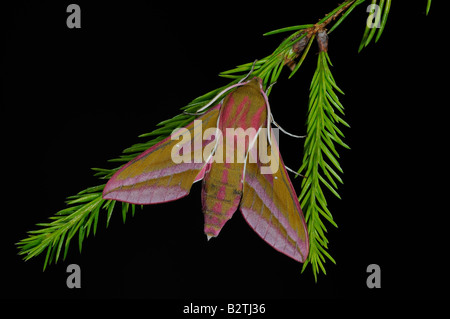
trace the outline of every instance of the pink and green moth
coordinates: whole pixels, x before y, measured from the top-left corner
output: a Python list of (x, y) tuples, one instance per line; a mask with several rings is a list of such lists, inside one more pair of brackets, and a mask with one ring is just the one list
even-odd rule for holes
[[(245, 219), (252, 229), (265, 241), (274, 248), (295, 260), (303, 263), (307, 258), (309, 250), (308, 232), (296, 194), (284, 165), (270, 125), (272, 118), (267, 96), (263, 90), (261, 79), (256, 77), (229, 87), (226, 91), (233, 89), (222, 101), (208, 110), (191, 123), (155, 145), (119, 169), (106, 185), (103, 192), (103, 198), (138, 204), (154, 204), (176, 200), (188, 195), (193, 183), (202, 179), (202, 207), (204, 215), (204, 231), (208, 239), (217, 236), (225, 224), (239, 207)], [(267, 161), (255, 154), (254, 150), (263, 140), (267, 142), (267, 152), (271, 165), (266, 165)], [(252, 128), (256, 133), (243, 140), (225, 133), (229, 128), (238, 133)], [(199, 112), (211, 105), (225, 92), (221, 93)], [(173, 161), (175, 155), (184, 161)]]

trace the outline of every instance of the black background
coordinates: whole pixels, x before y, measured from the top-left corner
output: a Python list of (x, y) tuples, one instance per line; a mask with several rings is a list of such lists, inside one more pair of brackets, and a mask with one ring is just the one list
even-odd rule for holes
[[(42, 270), (44, 255), (23, 263), (14, 244), (63, 207), (65, 198), (87, 187), (103, 183), (92, 176), (91, 167), (115, 167), (108, 159), (118, 157), (123, 149), (140, 141), (138, 135), (153, 130), (157, 123), (179, 113), (178, 109), (196, 97), (229, 82), (217, 76), (219, 72), (270, 54), (287, 34), (262, 37), (263, 32), (291, 25), (315, 22), (337, 6), (338, 1), (279, 2), (258, 4), (204, 2), (200, 4), (171, 2), (156, 5), (149, 2), (77, 2), (81, 8), (81, 29), (68, 29), (66, 23), (68, 2), (21, 2), (3, 11), (6, 31), (2, 42), (6, 44), (2, 64), (2, 139), (3, 183), (1, 237), (1, 298), (13, 299), (132, 298), (180, 299), (182, 304), (191, 300), (220, 299), (266, 301), (274, 299), (371, 298), (446, 298), (448, 246), (447, 231), (447, 134), (448, 103), (443, 99), (447, 89), (445, 39), (438, 15), (443, 10), (435, 0), (429, 16), (425, 16), (426, 1), (393, 3), (388, 22), (380, 41), (357, 53), (367, 16), (365, 3), (357, 8), (344, 23), (330, 35), (329, 50), (334, 78), (346, 95), (340, 97), (351, 129), (343, 128), (350, 150), (340, 149), (344, 183), (339, 189), (342, 201), (329, 197), (329, 207), (339, 228), (327, 224), (330, 252), (338, 264), (326, 263), (327, 275), (320, 274), (316, 284), (310, 267), (300, 275), (301, 265), (271, 248), (252, 231), (238, 211), (226, 225), (219, 237), (207, 242), (203, 230), (199, 183), (193, 185), (190, 196), (174, 202), (145, 207), (123, 224), (120, 212), (115, 212), (107, 230), (104, 213), (100, 218), (97, 234), (85, 240), (81, 255), (74, 241), (66, 260)], [(316, 66), (316, 43), (299, 72), (289, 81), (285, 69), (269, 97), (276, 121), (293, 134), (304, 134), (309, 85)], [(286, 165), (295, 169), (301, 165), (303, 142), (281, 135), (280, 148)], [(82, 289), (66, 288), (66, 267), (73, 263), (80, 265)], [(367, 289), (367, 266), (373, 263), (381, 266), (381, 289)], [(295, 188), (300, 191), (300, 179), (293, 179)]]

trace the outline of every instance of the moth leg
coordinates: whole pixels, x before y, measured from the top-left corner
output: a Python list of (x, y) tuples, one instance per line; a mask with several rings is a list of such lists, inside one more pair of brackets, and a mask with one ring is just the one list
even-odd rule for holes
[(299, 176), (305, 178), (305, 176), (301, 174), (300, 174), (297, 172), (291, 169), (285, 165), (284, 166), (287, 171), (289, 171), (297, 176)]
[(285, 130), (277, 123), (275, 121), (272, 115), (272, 123), (280, 129), (281, 131), (287, 135), (288, 135), (295, 138), (304, 138), (308, 135), (295, 135), (290, 133)]
[(272, 89), (270, 88), (278, 82), (276, 81), (272, 83), (271, 83), (267, 89), (266, 88), (265, 94), (267, 95), (269, 90)]

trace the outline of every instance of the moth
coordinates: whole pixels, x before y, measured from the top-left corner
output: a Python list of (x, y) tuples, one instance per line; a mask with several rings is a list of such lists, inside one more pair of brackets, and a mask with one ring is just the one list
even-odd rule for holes
[(256, 77), (250, 80), (243, 80), (220, 93), (209, 104), (204, 106), (199, 112), (210, 106), (226, 91), (230, 91), (222, 100), (203, 113), (188, 125), (173, 132), (170, 136), (153, 146), (119, 169), (106, 184), (103, 193), (103, 198), (138, 204), (155, 204), (176, 200), (188, 195), (193, 183), (202, 180), (201, 200), (204, 217), (204, 231), (208, 239), (217, 236), (225, 224), (239, 208), (250, 227), (265, 241), (274, 248), (297, 261), (302, 263), (306, 260), (309, 250), (308, 232), (298, 199), (282, 160), (271, 125), (272, 119), (269, 103), (260, 78)]

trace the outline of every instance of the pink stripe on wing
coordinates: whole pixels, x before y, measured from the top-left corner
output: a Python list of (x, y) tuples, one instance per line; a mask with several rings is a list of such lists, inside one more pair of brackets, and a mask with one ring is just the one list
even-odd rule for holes
[(138, 189), (121, 189), (115, 190), (105, 195), (104, 198), (107, 199), (117, 200), (133, 204), (153, 204), (167, 202), (179, 199), (189, 194), (189, 192), (185, 190), (178, 186), (171, 186), (169, 187), (142, 187)]
[(297, 241), (297, 231), (292, 228), (287, 219), (281, 212), (277, 207), (271, 198), (267, 196), (267, 192), (263, 189), (261, 185), (254, 176), (246, 175), (245, 180), (254, 190), (265, 206), (270, 210), (272, 214), (281, 224), (286, 230), (288, 235), (293, 241)]

